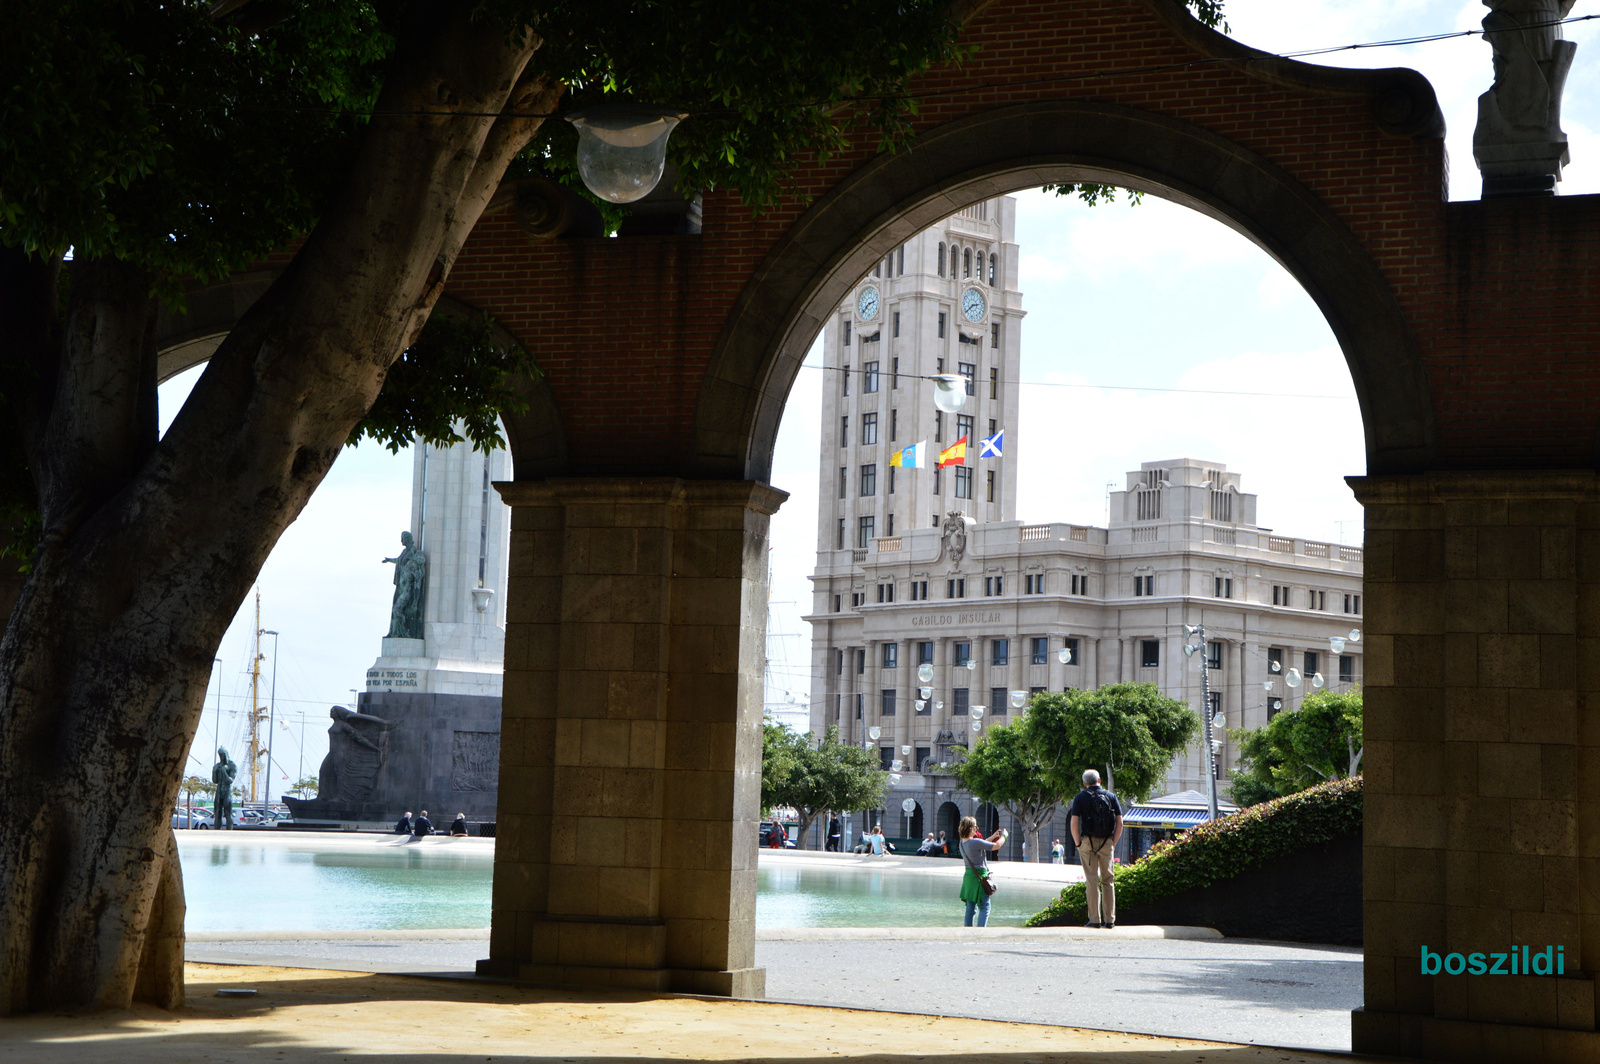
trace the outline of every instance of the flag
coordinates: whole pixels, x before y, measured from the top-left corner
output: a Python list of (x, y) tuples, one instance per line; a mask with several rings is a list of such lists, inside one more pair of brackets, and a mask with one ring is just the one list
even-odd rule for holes
[(1002, 457), (1003, 440), (1004, 430), (1002, 429), (992, 435), (981, 440), (979, 458), (997, 458)]
[(937, 467), (942, 468), (948, 465), (965, 465), (968, 436), (963, 436), (948, 448), (944, 449), (939, 456)]
[(925, 440), (896, 452), (890, 458), (889, 465), (893, 467), (912, 468), (921, 468), (927, 466), (927, 441)]

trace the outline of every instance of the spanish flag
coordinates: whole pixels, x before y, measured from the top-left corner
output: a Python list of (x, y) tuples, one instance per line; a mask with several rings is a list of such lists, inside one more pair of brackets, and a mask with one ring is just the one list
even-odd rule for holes
[(941, 451), (936, 468), (942, 468), (948, 465), (965, 465), (968, 438), (964, 435), (948, 448)]

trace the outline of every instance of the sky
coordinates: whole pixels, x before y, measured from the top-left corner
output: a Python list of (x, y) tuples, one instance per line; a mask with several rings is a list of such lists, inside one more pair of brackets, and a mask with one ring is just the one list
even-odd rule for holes
[[(1364, 472), (1361, 427), (1349, 375), (1327, 324), (1297, 283), (1252, 243), (1217, 222), (1156, 198), (1094, 208), (1034, 191), (1019, 193), (1017, 232), (1024, 309), (1020, 425), (1006, 426), (1007, 460), (1018, 462), (1020, 520), (1104, 524), (1107, 486), (1144, 461), (1185, 456), (1217, 460), (1243, 476), (1243, 490), (1260, 494), (1259, 522), (1289, 534), (1334, 542), (1359, 542), (1361, 514), (1342, 478)], [(343, 453), (301, 517), (285, 533), (261, 574), (262, 628), (278, 631), (273, 796), (302, 773), (313, 775), (327, 748), (328, 709), (361, 687), (387, 627), (392, 584), (382, 558), (393, 555), (410, 513), (411, 457), (367, 444)], [(802, 703), (807, 685), (809, 573), (814, 561), (821, 345), (816, 346), (792, 393), (777, 443), (772, 483), (791, 495), (772, 523), (771, 700), (792, 691)], [(1236, 40), (1278, 53), (1476, 29), (1487, 9), (1476, 0), (1227, 0), (1225, 12)], [(1432, 81), (1447, 121), (1452, 199), (1477, 199), (1481, 182), (1470, 152), (1477, 98), (1491, 82), (1490, 47), (1477, 36), (1423, 44), (1341, 51), (1307, 60), (1331, 66), (1416, 68)], [(1600, 193), (1600, 24), (1599, 20), (1567, 27), (1579, 50), (1566, 87), (1563, 120), (1573, 158), (1562, 185), (1563, 195)], [(213, 729), (237, 756), (249, 699), (254, 605), (250, 600), (224, 639), (190, 770), (207, 776)], [(162, 387), (163, 416), (169, 420), (199, 371), (190, 371)], [(261, 697), (270, 696), (274, 639), (265, 637)]]

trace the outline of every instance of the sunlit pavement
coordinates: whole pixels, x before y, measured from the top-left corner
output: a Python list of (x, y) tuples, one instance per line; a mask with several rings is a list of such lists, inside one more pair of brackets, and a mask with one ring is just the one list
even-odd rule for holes
[[(1058, 1027), (714, 999), (603, 992), (543, 990), (477, 981), (189, 964), (189, 1003), (177, 1014), (148, 1009), (81, 1015), (50, 1013), (0, 1023), (0, 1060), (10, 1064), (158, 1064), (324, 1062), (380, 1059), (389, 1064), (530, 1061), (596, 1062), (651, 1061), (869, 1061), (878, 1064), (948, 1061), (952, 1064), (1043, 1064), (1047, 1059), (1129, 1064), (1327, 1064), (1350, 1057)], [(218, 997), (218, 991), (254, 990), (247, 997)]]

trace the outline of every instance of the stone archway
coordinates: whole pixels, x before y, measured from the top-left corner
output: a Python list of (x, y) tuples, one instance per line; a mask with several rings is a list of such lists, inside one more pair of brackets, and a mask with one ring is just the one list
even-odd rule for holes
[(765, 479), (788, 390), (822, 322), (863, 272), (918, 231), (979, 200), (1049, 183), (1086, 181), (1119, 184), (1184, 204), (1241, 232), (1284, 266), (1321, 308), (1345, 355), (1362, 409), (1369, 473), (1401, 473), (1428, 467), (1435, 450), (1432, 402), (1417, 345), (1401, 306), (1383, 273), (1349, 226), (1285, 169), (1236, 142), (1169, 116), (1115, 104), (1053, 100), (1015, 105), (958, 120), (928, 131), (909, 150), (870, 161), (820, 199), (774, 248), (738, 299), (716, 346), (696, 415), (699, 452), (726, 454), (731, 426), (743, 428), (743, 476)]

